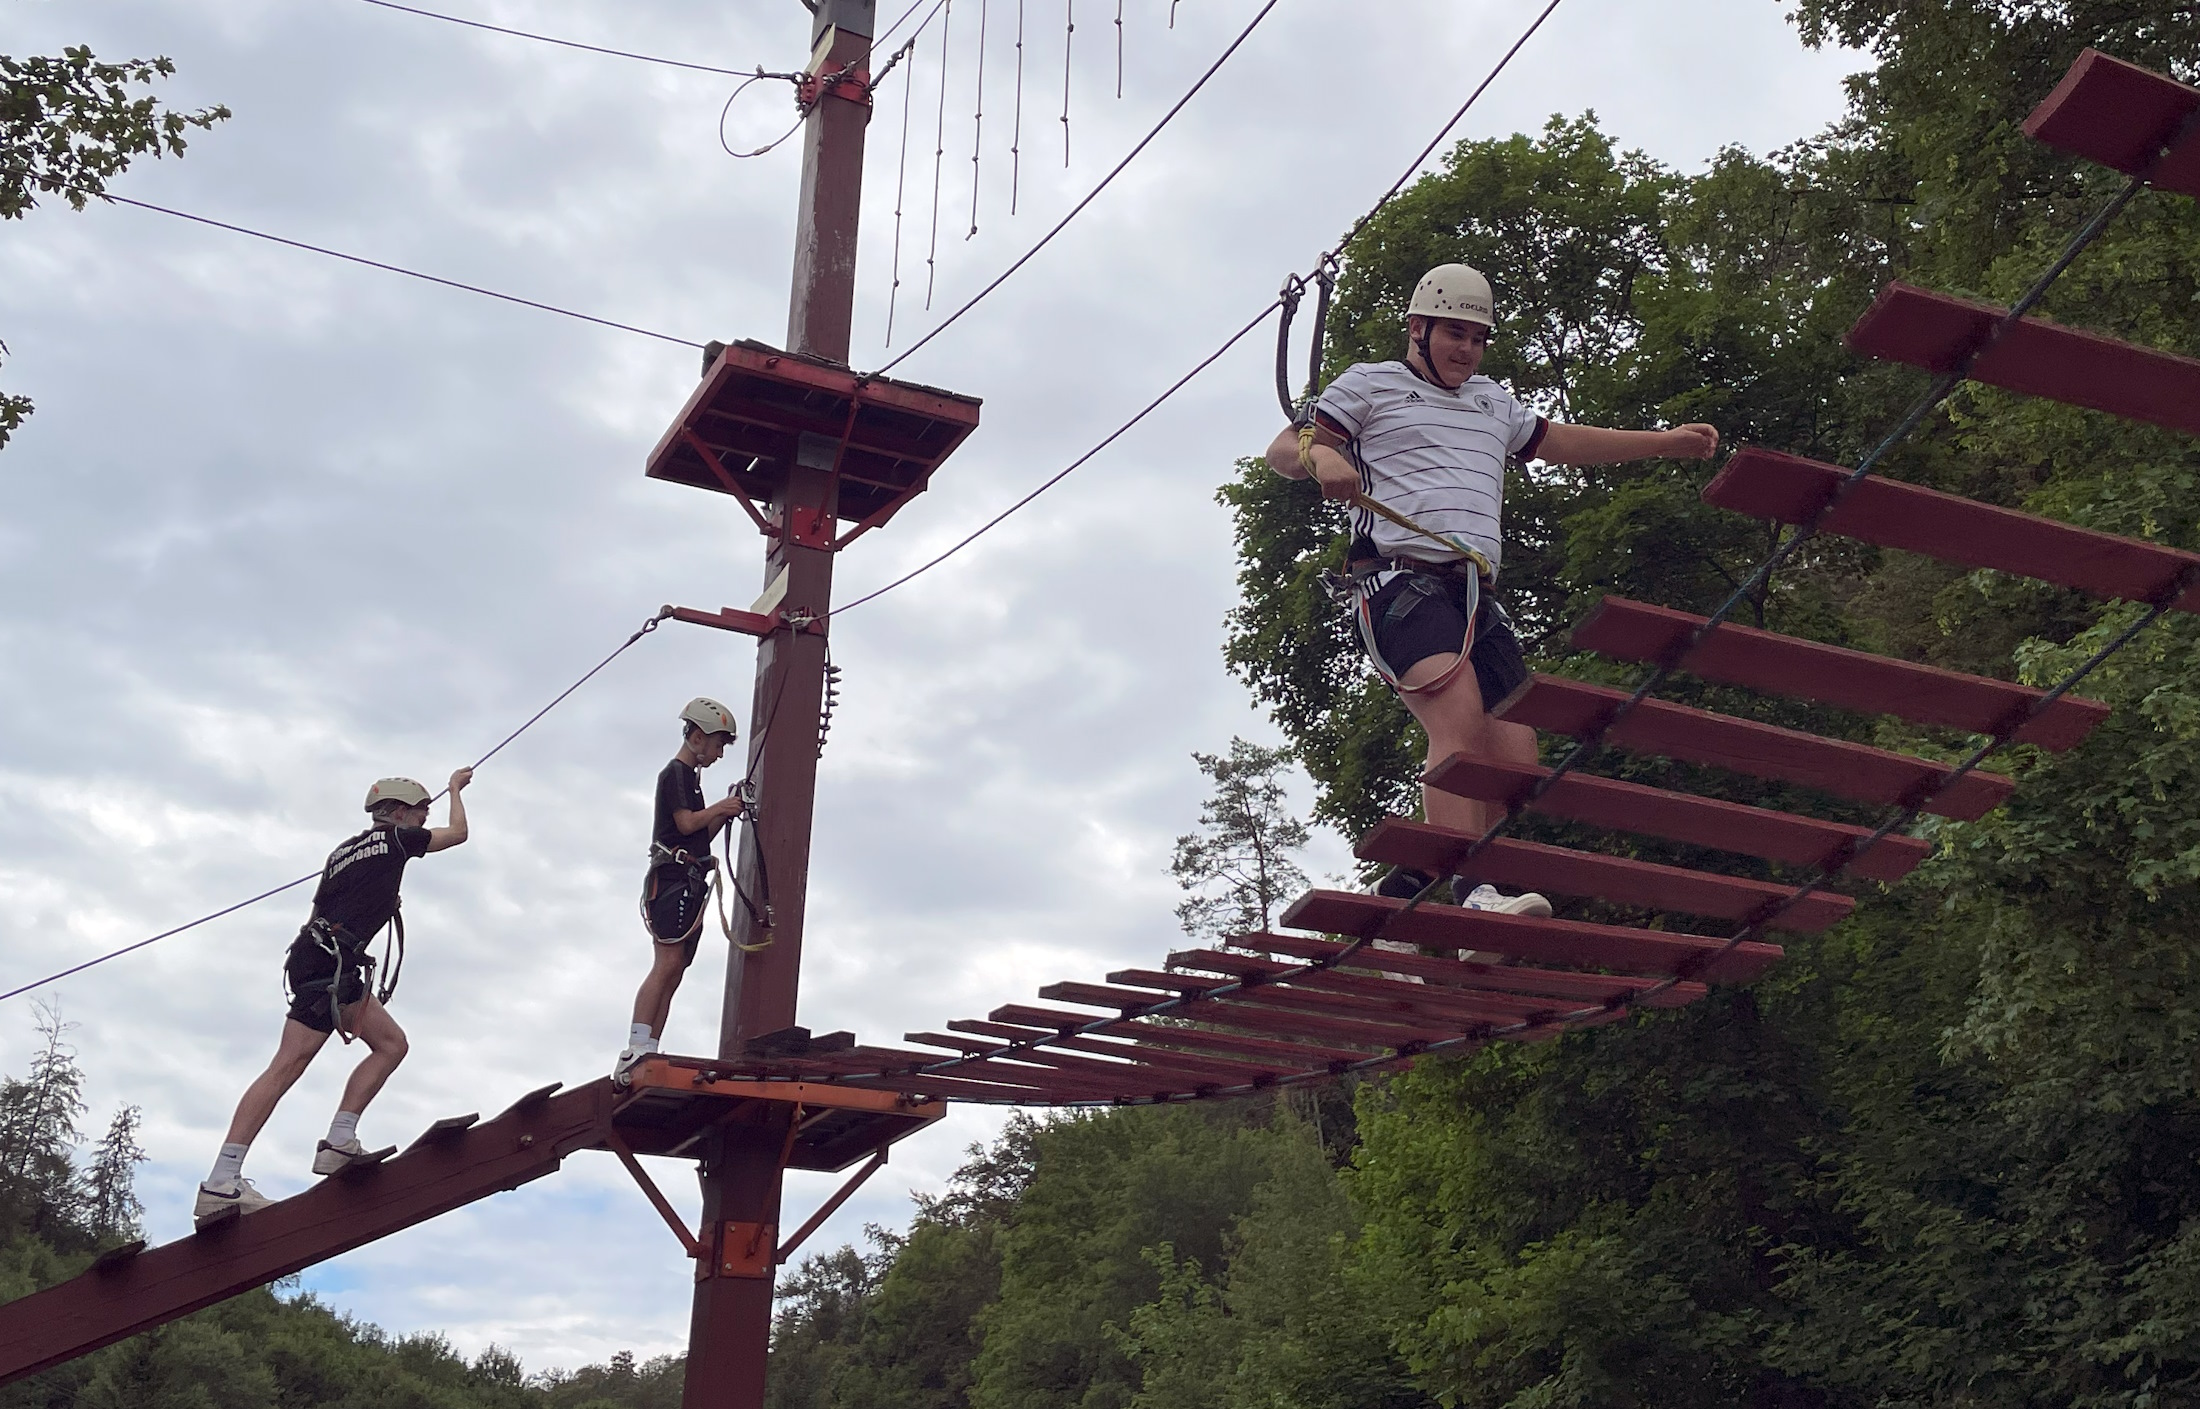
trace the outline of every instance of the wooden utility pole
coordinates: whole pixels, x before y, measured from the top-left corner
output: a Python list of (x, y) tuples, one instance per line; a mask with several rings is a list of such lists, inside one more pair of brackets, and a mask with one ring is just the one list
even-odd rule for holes
[[(751, 1042), (794, 1027), (805, 916), (826, 638), (804, 631), (778, 631), (762, 638), (750, 719), (749, 757), (756, 783), (755, 820), (739, 863), (740, 887), (761, 909), (761, 919), (739, 905), (721, 1029), (720, 1056), (739, 1057)], [(705, 1257), (698, 1259), (683, 1409), (762, 1409), (785, 1152), (794, 1109), (785, 1107), (770, 1128), (725, 1127), (709, 1142), (701, 1171)], [(787, 350), (845, 364), (850, 352), (856, 254), (875, 0), (817, 0), (809, 71), (815, 98), (807, 117)], [(823, 619), (829, 614), (833, 556), (836, 439), (804, 433), (769, 514), (779, 528), (766, 559), (764, 584), (787, 578), (782, 610), (791, 618)]]

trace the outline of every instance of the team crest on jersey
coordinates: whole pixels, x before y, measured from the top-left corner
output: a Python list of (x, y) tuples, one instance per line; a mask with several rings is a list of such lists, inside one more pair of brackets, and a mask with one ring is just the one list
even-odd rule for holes
[(1477, 394), (1474, 398), (1474, 404), (1477, 410), (1484, 414), (1494, 414), (1493, 402), (1487, 395)]

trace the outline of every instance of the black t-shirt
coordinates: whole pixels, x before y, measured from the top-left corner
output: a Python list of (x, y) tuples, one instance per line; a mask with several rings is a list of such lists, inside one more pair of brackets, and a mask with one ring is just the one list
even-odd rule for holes
[(711, 838), (708, 832), (683, 833), (674, 818), (677, 811), (703, 811), (706, 806), (698, 769), (675, 758), (666, 765), (657, 780), (652, 838), (657, 845), (672, 851), (684, 850), (693, 855), (707, 855)]
[(408, 860), (425, 854), (431, 842), (431, 830), (420, 827), (393, 827), (378, 825), (341, 843), (330, 855), (314, 897), (314, 916), (340, 926), (358, 943), (370, 942), (398, 910), (400, 881)]

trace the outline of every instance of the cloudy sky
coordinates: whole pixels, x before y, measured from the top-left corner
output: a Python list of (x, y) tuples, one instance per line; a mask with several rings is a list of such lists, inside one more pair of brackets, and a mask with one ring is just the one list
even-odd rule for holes
[[(745, 605), (760, 587), (761, 542), (731, 501), (643, 479), (642, 459), (695, 381), (696, 352), (130, 209), (48, 207), (0, 229), (0, 382), (39, 410), (0, 459), (0, 988), (79, 961), (315, 869), (377, 774), (440, 778), (489, 747), (664, 603)], [(820, 785), (802, 1020), (883, 1040), (1028, 995), (1036, 984), (1157, 960), (1175, 941), (1167, 852), (1204, 793), (1189, 753), (1272, 735), (1218, 657), (1234, 565), (1213, 486), (1274, 432), (1270, 338), (1256, 335), (1116, 447), (946, 567), (834, 624), (846, 685)], [(0, 0), (0, 52), (173, 57), (169, 102), (234, 110), (181, 161), (142, 162), (118, 193), (701, 341), (783, 337), (800, 143), (742, 162), (719, 147), (728, 79), (474, 31), (353, 0)], [(984, 424), (922, 498), (838, 565), (844, 601), (926, 559), (1085, 449), (1242, 323), (1381, 191), (1541, 6), (1516, 0), (1289, 0), (1116, 185), (1017, 277), (900, 372), (984, 398)], [(677, 744), (676, 710), (699, 691), (748, 707), (754, 649), (743, 639), (672, 627), (646, 640), (484, 770), (469, 798), (474, 840), (415, 867), (406, 887), (414, 947), (396, 1009), (414, 1053), (365, 1122), (370, 1143), (404, 1142), (430, 1121), (607, 1069), (648, 956), (634, 913), (653, 775)], [(1028, 0), (1019, 213), (1009, 215), (1012, 0), (961, 0), (952, 10), (936, 264), (927, 265), (942, 62), (938, 22), (882, 91), (872, 127), (854, 361), (883, 363), (904, 81), (914, 85), (895, 340), (902, 347), (1026, 248), (1130, 147), (1257, 10), (1256, 0), (1127, 0), (1120, 101), (1111, 14), (1087, 0), (1073, 50), (1071, 165), (1061, 161), (1062, 9)], [(579, 1155), (559, 1175), (313, 1270), (305, 1285), (397, 1333), (439, 1329), (467, 1354), (496, 1341), (537, 1369), (682, 1346), (690, 1281), (684, 1257), (609, 1156)], [(1619, 141), (1689, 170), (1729, 143), (1764, 152), (1832, 120), (1856, 55), (1804, 51), (1775, 0), (1567, 1), (1459, 130), (1499, 136), (1592, 108)], [(118, 1103), (143, 1106), (149, 1234), (177, 1237), (238, 1091), (270, 1054), (281, 1020), (280, 955), (306, 908), (294, 893), (57, 985), (99, 1124)], [(800, 66), (809, 20), (795, 0), (704, 6), (661, 0), (446, 0), (465, 17), (728, 68)], [(909, 1189), (935, 1189), (999, 1114), (968, 1110), (905, 1146), (813, 1247), (907, 1219)], [(265, 1191), (297, 1193), (349, 1061), (332, 1049), (283, 1106), (247, 1166)], [(668, 1048), (713, 1050), (724, 946), (707, 946), (674, 1013)], [(735, 148), (760, 146), (792, 119), (783, 87), (758, 84), (726, 119)], [(966, 240), (980, 3), (990, 6), (978, 231)], [(20, 1073), (34, 1039), (29, 1001), (0, 1009), (0, 1066)], [(792, 1223), (832, 1187), (799, 1175), (787, 1196)], [(1345, 864), (1332, 837), (1309, 860), (1317, 875)]]

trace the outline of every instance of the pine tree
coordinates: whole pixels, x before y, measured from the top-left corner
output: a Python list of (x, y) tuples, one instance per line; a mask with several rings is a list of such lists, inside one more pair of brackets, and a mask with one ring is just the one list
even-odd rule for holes
[(1261, 747), (1233, 737), (1228, 756), (1194, 753), (1193, 758), (1216, 787), (1201, 811), (1202, 831), (1177, 837), (1171, 871), (1188, 897), (1176, 910), (1184, 931), (1199, 938), (1265, 931), (1278, 907), (1307, 885), (1307, 877), (1289, 855), (1309, 841), (1307, 825), (1283, 811), (1285, 791), (1277, 776), (1294, 761), (1288, 749)]
[(91, 1229), (98, 1239), (122, 1241), (138, 1235), (143, 1206), (134, 1191), (134, 1167), (149, 1157), (137, 1142), (142, 1110), (133, 1104), (117, 1111), (96, 1148), (92, 1166), (86, 1177)]
[(57, 1007), (43, 1002), (36, 1007), (38, 1029), (44, 1041), (26, 1080), (0, 1079), (0, 1172), (11, 1219), (34, 1230), (45, 1230), (57, 1220), (73, 1224), (81, 1207), (82, 1185), (71, 1155), (80, 1138), (77, 1122), (87, 1108), (82, 1095), (83, 1074), (65, 1037), (74, 1025), (63, 1020)]

